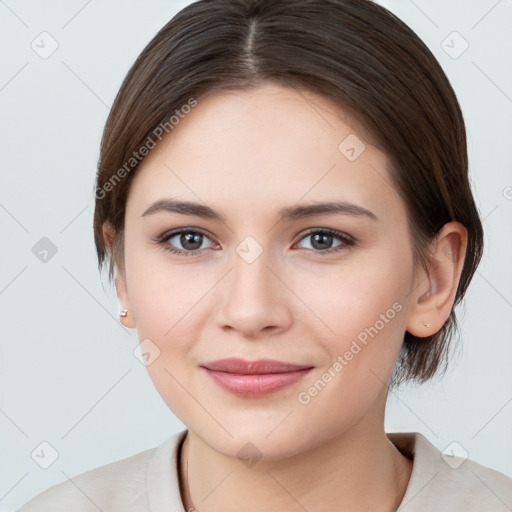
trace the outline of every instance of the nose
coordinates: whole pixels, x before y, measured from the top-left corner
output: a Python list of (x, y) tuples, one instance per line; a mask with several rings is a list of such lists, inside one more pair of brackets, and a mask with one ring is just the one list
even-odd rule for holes
[(220, 329), (236, 331), (242, 337), (256, 339), (288, 329), (292, 320), (291, 304), (292, 294), (284, 283), (285, 279), (274, 269), (276, 265), (272, 263), (270, 255), (264, 250), (254, 261), (247, 260), (235, 252), (233, 259), (233, 267), (224, 279), (218, 289), (218, 306), (216, 310), (216, 319)]

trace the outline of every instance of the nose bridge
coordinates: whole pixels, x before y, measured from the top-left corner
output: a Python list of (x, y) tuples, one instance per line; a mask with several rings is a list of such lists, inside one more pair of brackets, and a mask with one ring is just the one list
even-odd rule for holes
[(247, 288), (248, 293), (253, 293), (259, 289), (268, 285), (268, 274), (271, 274), (267, 267), (271, 264), (269, 255), (270, 251), (262, 246), (252, 237), (248, 237), (235, 248), (236, 253), (233, 258), (233, 287), (242, 289)]
[(232, 260), (232, 269), (222, 292), (224, 296), (221, 299), (221, 322), (238, 330), (254, 333), (269, 326), (282, 327), (289, 321), (289, 314), (282, 291), (277, 288), (284, 286), (269, 268), (275, 266), (272, 261), (272, 251), (264, 247), (252, 237), (248, 236), (236, 247)]

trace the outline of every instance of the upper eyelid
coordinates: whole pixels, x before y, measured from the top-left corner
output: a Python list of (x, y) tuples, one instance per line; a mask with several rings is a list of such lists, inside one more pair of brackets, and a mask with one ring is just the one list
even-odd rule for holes
[(331, 228), (310, 228), (302, 235), (301, 239), (314, 233), (321, 232), (325, 232), (334, 236), (338, 236), (341, 238), (347, 238), (347, 239), (355, 241), (357, 239), (351, 235), (343, 231)]
[(180, 234), (187, 233), (197, 233), (202, 235), (208, 238), (213, 242), (215, 241), (214, 237), (204, 230), (200, 228), (176, 228), (178, 229), (166, 231), (156, 239), (161, 240), (168, 240)]

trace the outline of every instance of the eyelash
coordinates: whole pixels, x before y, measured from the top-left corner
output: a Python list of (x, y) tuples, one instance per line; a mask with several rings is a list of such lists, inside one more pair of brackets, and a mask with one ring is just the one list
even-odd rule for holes
[[(343, 243), (333, 248), (324, 250), (310, 249), (305, 249), (320, 255), (326, 255), (339, 252), (349, 247), (357, 246), (357, 240), (347, 234), (328, 228), (323, 229), (313, 229), (304, 234), (299, 240), (299, 242), (314, 234), (326, 234), (335, 237)], [(165, 233), (161, 236), (153, 240), (153, 242), (163, 247), (164, 250), (176, 254), (186, 256), (193, 256), (201, 252), (203, 249), (199, 249), (192, 251), (186, 251), (174, 248), (167, 243), (171, 238), (184, 233), (200, 234), (209, 239), (208, 234), (199, 229), (181, 229)]]

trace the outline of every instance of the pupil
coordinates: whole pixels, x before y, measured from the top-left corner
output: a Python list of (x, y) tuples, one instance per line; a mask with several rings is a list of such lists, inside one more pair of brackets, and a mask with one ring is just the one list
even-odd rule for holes
[[(183, 247), (191, 250), (195, 250), (199, 248), (201, 245), (202, 239), (202, 235), (200, 234), (186, 233), (188, 234), (182, 234), (180, 238), (181, 238), (180, 242), (181, 242)], [(192, 247), (190, 245), (191, 243)]]

